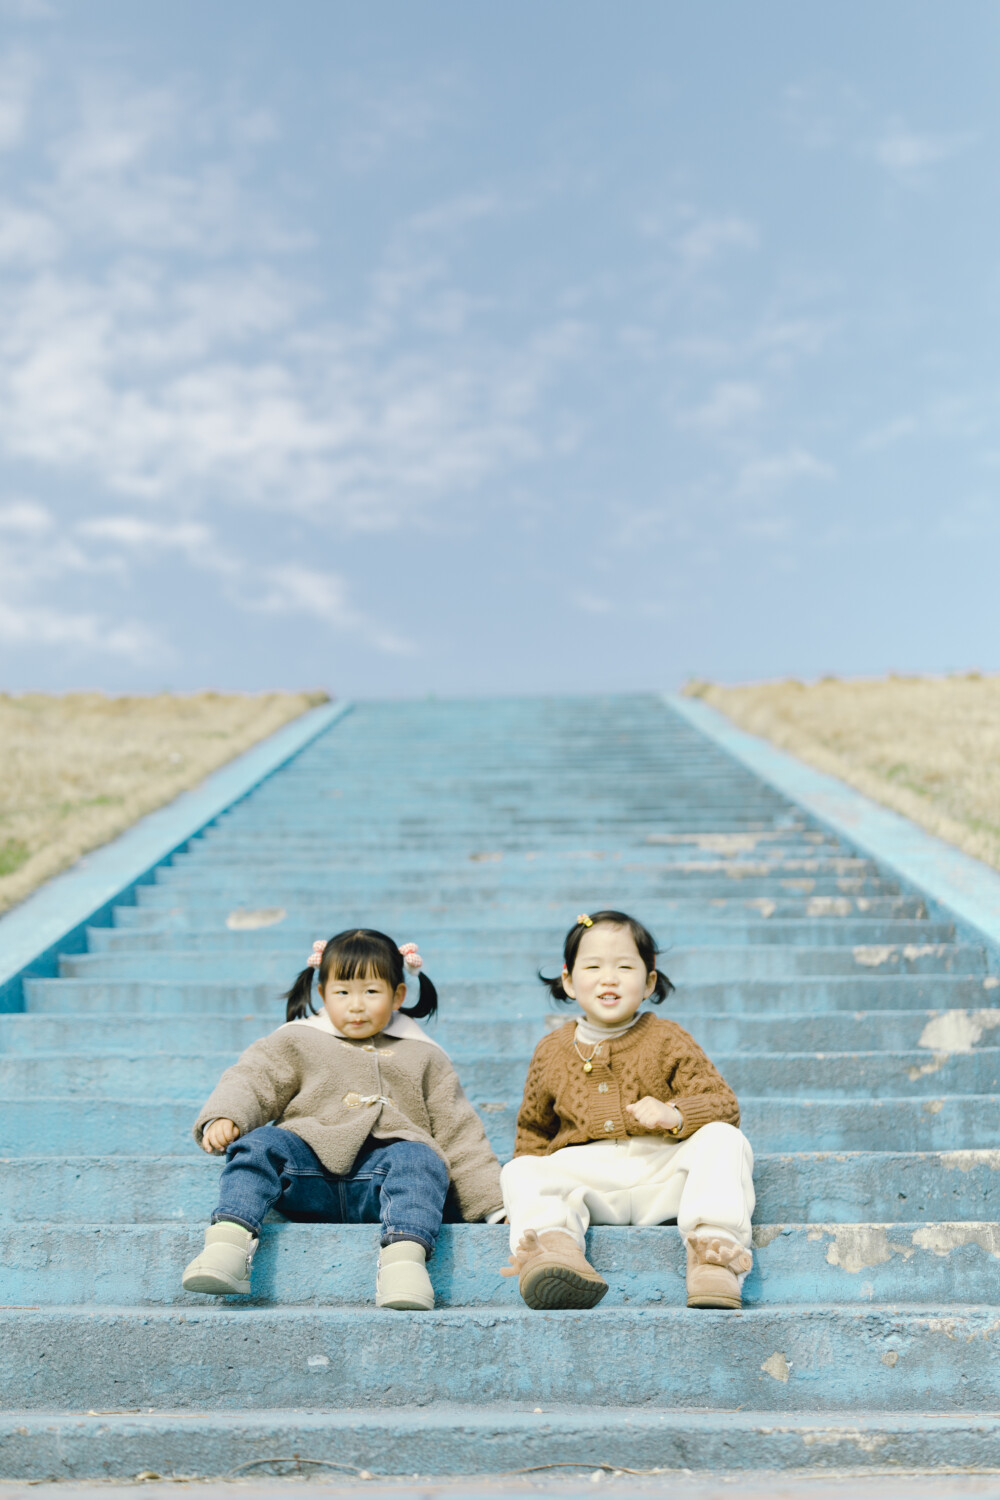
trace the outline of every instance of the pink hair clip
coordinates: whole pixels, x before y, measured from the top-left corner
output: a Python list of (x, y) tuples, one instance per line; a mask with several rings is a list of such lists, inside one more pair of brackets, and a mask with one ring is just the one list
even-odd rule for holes
[(423, 966), (423, 960), (418, 951), (417, 944), (411, 942), (399, 946), (399, 951), (403, 959), (405, 968), (415, 972), (420, 970)]
[(313, 948), (312, 952), (307, 960), (307, 966), (315, 969), (319, 969), (326, 944), (325, 940), (318, 940), (313, 943)]

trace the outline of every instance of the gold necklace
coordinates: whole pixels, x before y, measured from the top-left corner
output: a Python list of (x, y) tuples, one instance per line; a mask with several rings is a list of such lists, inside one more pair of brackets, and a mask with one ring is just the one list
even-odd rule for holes
[(590, 1056), (586, 1058), (580, 1051), (574, 1035), (573, 1046), (575, 1051), (583, 1064), (583, 1070), (586, 1074), (590, 1074), (593, 1070), (593, 1064), (592, 1059), (601, 1049), (602, 1043), (598, 1042), (592, 1049)]

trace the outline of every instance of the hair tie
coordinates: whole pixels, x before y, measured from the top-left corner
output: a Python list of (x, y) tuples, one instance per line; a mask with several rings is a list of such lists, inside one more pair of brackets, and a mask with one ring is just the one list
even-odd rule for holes
[(579, 914), (576, 920), (577, 924), (589, 928), (593, 926), (593, 922), (589, 915), (585, 914)]
[(313, 948), (312, 952), (307, 960), (307, 966), (318, 970), (321, 964), (326, 945), (325, 940), (318, 940), (313, 943)]
[(404, 968), (417, 972), (423, 968), (423, 960), (418, 951), (417, 944), (411, 942), (399, 946), (399, 951), (404, 961)]

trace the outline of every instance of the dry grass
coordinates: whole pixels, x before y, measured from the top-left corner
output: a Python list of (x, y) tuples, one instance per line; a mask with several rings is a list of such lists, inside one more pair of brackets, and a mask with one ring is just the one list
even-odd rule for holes
[(720, 709), (741, 728), (767, 739), (823, 771), (830, 773), (992, 866), (1000, 869), (1000, 677), (971, 674), (940, 679), (891, 677), (887, 680), (825, 680), (809, 685), (794, 681), (731, 688), (697, 681), (684, 690)]
[(325, 694), (287, 693), (247, 695), (204, 693), (195, 695), (109, 698), (95, 692), (62, 696), (0, 694), (0, 911), (5, 910), (82, 855), (109, 840), (143, 816), (202, 780), (206, 775), (325, 698)]

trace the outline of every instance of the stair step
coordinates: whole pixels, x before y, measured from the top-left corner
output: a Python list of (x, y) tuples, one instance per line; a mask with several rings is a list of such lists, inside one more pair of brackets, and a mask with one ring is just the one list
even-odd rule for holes
[[(584, 896), (592, 909), (599, 909), (602, 889), (624, 909), (681, 899), (777, 899), (782, 896), (833, 899), (844, 897), (875, 899), (899, 894), (899, 886), (863, 862), (853, 861), (850, 869), (821, 874), (810, 860), (808, 870), (717, 860), (702, 867), (669, 872), (633, 865), (627, 868), (594, 866), (571, 882), (561, 879), (530, 881), (518, 870), (502, 881), (476, 875), (474, 864), (461, 871), (461, 881), (443, 876), (429, 882), (426, 870), (403, 883), (388, 870), (383, 881), (353, 875), (340, 886), (334, 876), (303, 881), (300, 868), (277, 883), (272, 875), (261, 876), (249, 871), (222, 897), (209, 881), (196, 895), (208, 904), (286, 905), (289, 911), (301, 911), (304, 918), (316, 912), (323, 922), (363, 900), (366, 908), (390, 912), (420, 902), (428, 913), (488, 915), (534, 894), (543, 910), (571, 915)], [(161, 881), (140, 886), (133, 892), (138, 910), (182, 911), (185, 895)]]
[[(757, 897), (679, 898), (642, 903), (651, 928), (683, 918), (754, 919), (818, 918), (835, 923), (848, 916), (869, 921), (927, 919), (925, 904), (920, 898), (896, 896), (862, 897), (842, 895), (816, 896), (780, 895), (770, 898)], [(208, 932), (225, 929), (234, 906), (228, 901), (199, 904), (197, 910), (124, 906), (113, 908), (114, 927), (91, 929), (105, 938), (139, 930), (146, 933)], [(422, 937), (428, 921), (477, 936), (482, 934), (483, 914), (481, 906), (459, 906), (439, 912), (431, 905), (415, 902), (390, 908), (379, 902), (379, 920), (394, 931), (419, 925)], [(558, 920), (547, 904), (493, 903), (489, 920), (503, 927), (558, 928)], [(271, 926), (270, 931), (288, 930), (294, 921), (299, 930), (320, 931), (331, 919), (331, 904), (328, 899), (307, 908), (300, 905)], [(370, 907), (337, 905), (336, 920), (346, 926), (363, 924), (371, 915)]]
[[(918, 975), (893, 973), (876, 976), (809, 976), (805, 978), (684, 983), (671, 1000), (667, 1011), (683, 1024), (700, 1026), (700, 1017), (725, 1013), (750, 1019), (758, 1015), (792, 1015), (847, 1012), (977, 1010), (1000, 1004), (1000, 979), (995, 975)], [(279, 983), (231, 983), (224, 979), (173, 981), (130, 977), (98, 979), (26, 979), (26, 1003), (33, 1019), (41, 1014), (108, 1014), (108, 1025), (117, 1032), (123, 1023), (113, 1018), (126, 1011), (134, 1021), (145, 1015), (220, 1014), (269, 1015), (276, 1025), (284, 1017)], [(545, 992), (536, 978), (495, 984), (441, 983), (441, 1025), (473, 1014), (487, 1022), (497, 1019), (499, 994), (503, 1013), (513, 1010), (515, 1019), (542, 1018), (547, 1012)], [(25, 1018), (0, 1016), (0, 1027), (17, 1028)], [(573, 1013), (563, 1007), (553, 1014), (567, 1016)]]
[[(850, 947), (794, 947), (782, 945), (709, 947), (669, 950), (660, 961), (675, 984), (820, 975), (862, 975), (873, 973), (986, 975), (988, 960), (978, 945), (943, 942), (934, 944), (867, 944)], [(157, 978), (177, 980), (218, 978), (237, 983), (269, 981), (287, 987), (304, 962), (302, 946), (245, 954), (175, 950), (155, 956)], [(555, 961), (551, 949), (523, 952), (488, 947), (481, 949), (471, 947), (467, 953), (445, 949), (435, 955), (433, 975), (436, 983), (471, 981), (504, 983), (512, 971), (528, 975)], [(67, 978), (135, 977), (137, 956), (132, 953), (66, 955), (60, 959), (60, 973)]]
[[(822, 917), (784, 920), (760, 915), (754, 920), (742, 915), (721, 921), (688, 919), (660, 937), (670, 936), (685, 947), (782, 945), (791, 947), (920, 946), (947, 944), (954, 935), (953, 924), (913, 920), (896, 921), (844, 918), (835, 921)], [(556, 961), (561, 955), (565, 924), (510, 929), (494, 921), (488, 943), (472, 927), (445, 927), (425, 920), (421, 925), (420, 947), (428, 959), (439, 952), (506, 953), (527, 970), (531, 962)], [(183, 934), (183, 952), (227, 955), (253, 952), (310, 952), (316, 926), (301, 927), (297, 922), (274, 927), (231, 932), (222, 925), (210, 930), (187, 929)], [(91, 927), (88, 931), (89, 952), (127, 954), (142, 960), (147, 953), (172, 953), (180, 947), (174, 934)], [(338, 920), (350, 926), (350, 919), (338, 916)]]
[[(996, 1046), (1000, 1007), (988, 1006), (976, 1009), (876, 1011), (757, 1015), (700, 1012), (696, 1022), (699, 1043), (710, 1055), (743, 1052), (754, 1054), (779, 1052), (791, 1034), (803, 1052), (916, 1052), (922, 1064), (931, 1064), (938, 1052), (970, 1052), (975, 1048)], [(34, 1013), (0, 1016), (0, 1063), (4, 1054), (55, 1053), (66, 1049), (71, 1037), (75, 1055), (115, 1052), (137, 1055), (154, 1053), (168, 1045), (177, 1054), (242, 1050), (283, 1022), (277, 1004), (268, 1011), (251, 1011), (241, 1014), (168, 1012), (130, 1016)], [(458, 1064), (479, 1055), (508, 1057), (513, 1060), (528, 1057), (540, 1037), (570, 1019), (570, 1012), (539, 1012), (530, 1019), (496, 1019), (496, 1010), (482, 1006), (482, 1018), (451, 1019), (447, 1013), (428, 1028), (428, 1035), (441, 1044)]]
[[(876, 1405), (859, 1410), (787, 1410), (783, 1383), (775, 1382), (761, 1409), (714, 1411), (688, 1409), (686, 1391), (681, 1405), (602, 1405), (597, 1422), (592, 1405), (541, 1406), (531, 1395), (517, 1405), (507, 1400), (488, 1408), (431, 1403), (392, 1410), (390, 1443), (386, 1441), (386, 1413), (369, 1407), (349, 1409), (336, 1402), (327, 1410), (313, 1412), (271, 1408), (235, 1413), (190, 1410), (75, 1412), (16, 1410), (0, 1414), (0, 1442), (6, 1470), (31, 1484), (47, 1480), (128, 1479), (150, 1471), (166, 1478), (203, 1478), (226, 1474), (266, 1482), (268, 1475), (345, 1481), (351, 1469), (382, 1476), (405, 1468), (405, 1475), (522, 1475), (534, 1466), (565, 1466), (564, 1475), (598, 1468), (695, 1472), (809, 1471), (811, 1488), (830, 1470), (842, 1472), (876, 1466), (905, 1478), (915, 1470), (990, 1471), (1000, 1468), (1000, 1416), (977, 1412), (952, 1414), (882, 1410)], [(868, 1495), (868, 1482), (855, 1474), (853, 1492)], [(774, 1494), (786, 1494), (787, 1480), (774, 1473)], [(688, 1487), (674, 1477), (671, 1492), (688, 1495)], [(907, 1484), (914, 1495), (927, 1493), (911, 1476)], [(952, 1494), (960, 1493), (958, 1480), (945, 1480)]]
[[(755, 1156), (756, 1221), (760, 1223), (815, 1222), (916, 1222), (1000, 1219), (1000, 1148), (937, 1152), (858, 1152), (777, 1154), (758, 1151)], [(127, 1224), (165, 1221), (202, 1223), (214, 1205), (220, 1159), (191, 1149), (191, 1156), (155, 1155), (155, 1141), (148, 1155), (136, 1155), (133, 1142), (124, 1141), (121, 1155), (25, 1155), (0, 1159), (0, 1212), (8, 1221)]]
[[(1000, 1095), (973, 1095), (961, 1097), (818, 1100), (744, 1097), (741, 1101), (741, 1126), (758, 1152), (901, 1150), (918, 1140), (925, 1149), (942, 1151), (1000, 1147)], [(149, 1155), (184, 1154), (194, 1148), (190, 1129), (204, 1098), (192, 1097), (188, 1102), (157, 1099), (146, 1091), (134, 1100), (36, 1096), (31, 1101), (0, 1100), (0, 1156), (57, 1154), (71, 1141), (75, 1154), (100, 1154), (111, 1141), (126, 1141), (134, 1155), (147, 1141)], [(502, 1100), (473, 1100), (495, 1151), (505, 1159), (513, 1146), (515, 1108)]]
[(772, 1306), (733, 1313), (670, 1307), (539, 1313), (493, 1307), (413, 1313), (321, 1307), (55, 1308), (0, 1311), (5, 1357), (0, 1367), (0, 1406), (33, 1410), (147, 1407), (241, 1411), (276, 1405), (312, 1410), (349, 1406), (391, 1410), (461, 1397), (479, 1407), (513, 1403), (649, 1406), (661, 1404), (664, 1381), (652, 1372), (683, 1371), (684, 1400), (692, 1407), (768, 1407), (777, 1400), (786, 1412), (889, 1409), (966, 1415), (996, 1413), (1000, 1399), (1000, 1362), (989, 1357), (1000, 1323), (995, 1300), (989, 1304), (924, 1308)]
[[(253, 1297), (216, 1299), (182, 1291), (182, 1268), (202, 1249), (204, 1225), (215, 1202), (207, 1181), (202, 1223), (109, 1225), (32, 1223), (0, 1229), (0, 1261), (14, 1269), (7, 1273), (5, 1294), (16, 1304), (57, 1305), (315, 1306), (373, 1308), (378, 1226), (266, 1223), (253, 1264)], [(965, 1304), (973, 1288), (980, 1300), (995, 1300), (1000, 1290), (1000, 1225), (993, 1222), (757, 1225), (754, 1264), (743, 1287), (744, 1306), (911, 1304)], [(685, 1254), (676, 1227), (590, 1229), (587, 1256), (610, 1286), (601, 1308), (684, 1306)], [(445, 1225), (430, 1267), (439, 1307), (523, 1309), (515, 1279), (498, 1275), (509, 1259), (508, 1232), (502, 1225)]]
[[(951, 1095), (991, 1095), (1000, 1093), (1000, 1047), (982, 1046), (973, 1052), (877, 1051), (858, 1053), (713, 1053), (713, 1061), (739, 1097), (828, 1100), (938, 1097), (943, 1091)], [(48, 1096), (86, 1095), (128, 1099), (154, 1093), (158, 1099), (208, 1097), (223, 1071), (237, 1061), (241, 1048), (235, 1041), (226, 1052), (113, 1051), (90, 1055), (73, 1052), (0, 1054), (0, 1097), (13, 1101)], [(451, 1055), (469, 1097), (504, 1104), (513, 1118), (521, 1102), (520, 1080), (527, 1074), (531, 1053), (452, 1050)]]

